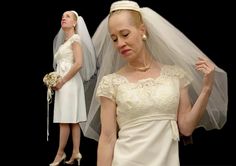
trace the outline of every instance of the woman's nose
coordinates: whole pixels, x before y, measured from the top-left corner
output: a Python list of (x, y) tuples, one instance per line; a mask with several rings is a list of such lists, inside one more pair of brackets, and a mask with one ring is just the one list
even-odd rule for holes
[(118, 39), (117, 43), (117, 47), (120, 48), (121, 48), (125, 45), (125, 41), (122, 39)]

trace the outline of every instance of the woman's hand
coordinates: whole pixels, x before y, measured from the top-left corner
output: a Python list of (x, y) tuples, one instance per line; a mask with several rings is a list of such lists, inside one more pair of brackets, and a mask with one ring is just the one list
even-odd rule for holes
[(55, 91), (60, 89), (65, 83), (65, 82), (62, 77), (61, 79), (59, 79), (55, 86), (52, 87), (53, 91), (54, 89)]
[(215, 65), (210, 60), (205, 58), (199, 57), (197, 62), (196, 63), (196, 70), (197, 70), (203, 73), (204, 74), (203, 83), (203, 89), (210, 90), (212, 89), (214, 82), (214, 77)]

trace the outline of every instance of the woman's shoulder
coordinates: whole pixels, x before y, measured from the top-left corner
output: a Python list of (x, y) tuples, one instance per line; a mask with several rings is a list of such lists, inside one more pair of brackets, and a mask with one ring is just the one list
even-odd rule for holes
[(163, 65), (162, 67), (163, 73), (167, 74), (165, 75), (173, 76), (182, 77), (187, 74), (184, 70), (184, 69), (177, 65)]
[(79, 34), (75, 34), (71, 37), (76, 38), (80, 38)]
[(173, 64), (163, 64), (162, 67), (167, 70), (181, 70), (182, 68), (177, 65)]
[(116, 73), (112, 73), (110, 74), (104, 75), (101, 80), (100, 82), (102, 82), (104, 84), (110, 84), (114, 86), (119, 85), (124, 82), (124, 80), (122, 76)]
[(70, 41), (72, 42), (77, 41), (75, 42), (80, 42), (80, 40), (81, 40), (79, 35), (77, 34), (75, 34), (71, 36)]
[(116, 78), (117, 77), (116, 73), (113, 73), (105, 75), (102, 77), (102, 80), (110, 81)]

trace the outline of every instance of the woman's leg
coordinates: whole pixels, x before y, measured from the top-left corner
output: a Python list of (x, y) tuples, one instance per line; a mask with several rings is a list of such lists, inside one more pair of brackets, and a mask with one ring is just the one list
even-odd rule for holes
[(72, 154), (70, 160), (66, 163), (70, 164), (68, 163), (74, 163), (74, 162), (76, 159), (79, 163), (79, 161), (82, 157), (80, 153), (80, 143), (81, 135), (81, 131), (79, 123), (75, 124), (71, 124), (72, 135), (73, 147)]
[(73, 149), (72, 153), (75, 154), (73, 153), (78, 153), (80, 152), (79, 148), (80, 150), (80, 146), (81, 132), (79, 123), (75, 124), (72, 124), (71, 129), (72, 127), (72, 137), (73, 145)]
[(64, 153), (64, 150), (66, 146), (70, 132), (70, 128), (69, 124), (64, 124), (62, 123), (58, 126), (60, 126), (59, 144), (58, 150), (55, 158), (54, 161), (55, 162), (61, 161)]

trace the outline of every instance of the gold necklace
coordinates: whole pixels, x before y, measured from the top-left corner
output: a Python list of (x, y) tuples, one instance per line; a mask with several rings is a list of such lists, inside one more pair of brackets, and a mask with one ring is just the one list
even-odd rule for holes
[(138, 67), (132, 66), (129, 62), (128, 65), (131, 69), (132, 68), (137, 71), (145, 72), (151, 68), (152, 60), (152, 58), (149, 64), (144, 66), (145, 67)]

